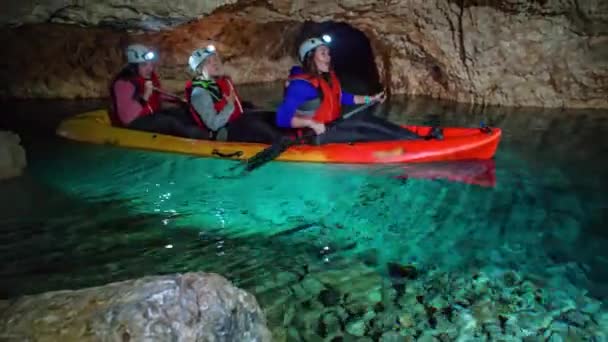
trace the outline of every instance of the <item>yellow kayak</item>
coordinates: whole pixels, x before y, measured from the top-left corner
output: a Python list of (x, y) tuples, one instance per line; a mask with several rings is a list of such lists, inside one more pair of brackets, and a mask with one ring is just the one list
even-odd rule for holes
[[(500, 140), (501, 130), (497, 128), (486, 130), (475, 128), (444, 128), (444, 140), (409, 140), (329, 144), (320, 146), (304, 145), (292, 146), (276, 158), (276, 160), (298, 162), (343, 163), (400, 163), (444, 161), (471, 159), (488, 159), (493, 157)], [(107, 111), (103, 109), (80, 114), (62, 121), (56, 130), (57, 135), (76, 141), (158, 151), (179, 153), (204, 157), (214, 157), (236, 159), (249, 159), (270, 145), (257, 143), (215, 141), (192, 139), (134, 130), (112, 126)], [(429, 134), (430, 126), (403, 126), (421, 135)]]

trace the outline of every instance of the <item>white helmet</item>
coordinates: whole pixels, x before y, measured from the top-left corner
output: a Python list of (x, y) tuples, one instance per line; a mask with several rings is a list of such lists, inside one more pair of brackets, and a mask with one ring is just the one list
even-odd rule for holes
[(142, 63), (150, 61), (156, 58), (156, 54), (144, 45), (138, 44), (132, 44), (127, 47), (125, 51), (127, 58), (128, 63)]
[(305, 58), (307, 53), (313, 50), (319, 46), (324, 45), (328, 46), (331, 41), (331, 37), (328, 35), (324, 35), (320, 38), (311, 38), (304, 41), (300, 46), (299, 50), (299, 54), (300, 62), (303, 62)]
[(209, 45), (203, 49), (195, 49), (189, 58), (188, 63), (192, 71), (195, 72), (200, 64), (208, 57), (211, 55), (216, 53), (216, 49), (215, 49), (214, 45)]

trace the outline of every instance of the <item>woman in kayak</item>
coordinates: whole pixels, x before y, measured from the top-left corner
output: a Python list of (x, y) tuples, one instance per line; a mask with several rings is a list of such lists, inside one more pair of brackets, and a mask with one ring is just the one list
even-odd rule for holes
[(195, 76), (192, 80), (187, 82), (185, 93), (190, 112), (197, 125), (208, 130), (210, 134), (209, 138), (214, 140), (267, 143), (273, 142), (281, 136), (281, 132), (272, 124), (274, 120), (274, 112), (249, 112), (243, 108), (242, 102), (229, 77), (225, 75), (222, 63), (213, 44), (205, 48), (195, 50), (189, 58), (188, 63)]
[(178, 118), (183, 109), (171, 104), (176, 101), (172, 98), (166, 96), (160, 92), (161, 86), (159, 78), (155, 70), (154, 62), (156, 58), (155, 53), (145, 46), (138, 44), (132, 44), (126, 48), (127, 64), (112, 81), (109, 90), (112, 101), (109, 113), (113, 126), (190, 138), (206, 138), (206, 133), (193, 124), (189, 125), (183, 122)]
[[(283, 101), (277, 110), (276, 124), (283, 128), (311, 128), (319, 137), (316, 143), (360, 142), (367, 141), (424, 139), (424, 137), (392, 123), (372, 115), (363, 115), (355, 116), (337, 124), (331, 132), (324, 134), (327, 124), (339, 118), (341, 114), (341, 105), (365, 104), (375, 101), (383, 102), (386, 98), (383, 92), (373, 95), (353, 95), (342, 90), (339, 81), (331, 67), (331, 60), (329, 46), (331, 40), (330, 36), (325, 35), (321, 38), (313, 38), (305, 40), (299, 47), (299, 58), (303, 68), (294, 67), (291, 71), (285, 92)], [(440, 134), (436, 130), (431, 134), (440, 139)]]

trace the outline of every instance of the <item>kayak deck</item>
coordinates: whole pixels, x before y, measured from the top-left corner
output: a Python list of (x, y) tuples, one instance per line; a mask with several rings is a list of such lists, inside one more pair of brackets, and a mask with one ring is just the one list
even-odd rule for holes
[[(306, 145), (292, 146), (275, 160), (298, 162), (349, 163), (406, 163), (461, 160), (472, 159), (489, 159), (493, 157), (500, 141), (501, 133), (500, 128), (492, 128), (489, 132), (476, 128), (443, 128), (444, 140), (408, 140), (329, 144), (318, 146)], [(158, 151), (171, 152), (208, 157), (239, 159), (248, 159), (270, 145), (257, 143), (229, 142), (191, 139), (155, 133), (139, 131), (112, 126), (106, 110), (97, 110), (77, 115), (61, 122), (56, 131), (57, 135), (76, 141)], [(426, 135), (430, 130), (430, 126), (417, 126), (403, 125), (407, 128), (421, 135)]]

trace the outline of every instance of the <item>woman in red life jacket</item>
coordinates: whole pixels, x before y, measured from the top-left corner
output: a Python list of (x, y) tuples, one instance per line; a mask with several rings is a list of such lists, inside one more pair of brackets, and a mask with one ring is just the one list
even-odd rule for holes
[(383, 102), (385, 97), (383, 92), (373, 95), (353, 95), (342, 90), (340, 82), (332, 69), (329, 45), (331, 38), (325, 34), (322, 38), (313, 38), (305, 40), (299, 47), (299, 57), (303, 68), (292, 68), (286, 87), (283, 100), (277, 112), (276, 123), (281, 128), (310, 128), (319, 136), (315, 143), (354, 142), (390, 140), (408, 140), (425, 138), (397, 125), (370, 114), (360, 114), (343, 121), (325, 135), (326, 125), (340, 117), (342, 105), (347, 105), (368, 103), (375, 101)]
[(280, 137), (281, 133), (273, 124), (275, 114), (271, 112), (250, 112), (243, 108), (242, 101), (237, 93), (231, 80), (224, 72), (223, 65), (213, 45), (210, 45), (203, 49), (196, 49), (190, 57), (188, 63), (195, 76), (191, 81), (187, 82), (185, 89), (186, 100), (193, 119), (199, 126), (209, 130), (211, 134), (211, 138), (215, 140), (269, 143), (273, 142)]
[(113, 125), (131, 129), (185, 137), (203, 139), (209, 134), (193, 124), (189, 125), (179, 119), (179, 111), (183, 112), (183, 108), (166, 105), (175, 101), (172, 97), (165, 96), (154, 89), (160, 89), (161, 85), (159, 78), (155, 71), (154, 61), (156, 58), (155, 53), (145, 46), (137, 44), (127, 46), (126, 53), (128, 63), (111, 82), (110, 93), (112, 100), (112, 107), (110, 111), (110, 117)]

